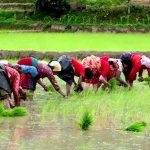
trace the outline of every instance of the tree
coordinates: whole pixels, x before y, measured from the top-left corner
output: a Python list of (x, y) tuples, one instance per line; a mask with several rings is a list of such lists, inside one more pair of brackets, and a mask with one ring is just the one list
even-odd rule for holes
[(41, 13), (45, 15), (50, 15), (51, 17), (58, 18), (69, 10), (70, 10), (70, 5), (65, 1), (67, 0), (37, 0), (36, 3), (36, 11), (37, 13)]

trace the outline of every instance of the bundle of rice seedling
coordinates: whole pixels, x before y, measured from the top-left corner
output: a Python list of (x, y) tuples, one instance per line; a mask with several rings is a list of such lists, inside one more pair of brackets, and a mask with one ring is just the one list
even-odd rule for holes
[(141, 132), (146, 128), (147, 124), (147, 123), (142, 121), (140, 122), (136, 122), (125, 129), (125, 131), (139, 132)]
[(114, 78), (113, 78), (109, 80), (109, 84), (111, 85), (111, 89), (116, 89), (117, 85), (117, 80)]
[(0, 115), (5, 109), (3, 104), (2, 104), (0, 104)]
[(33, 100), (33, 93), (31, 92), (27, 92), (26, 95), (29, 99), (29, 100)]
[(149, 87), (150, 85), (150, 78), (144, 78), (144, 80)]
[(1, 114), (1, 116), (6, 117), (12, 117), (13, 115), (13, 109), (8, 109), (4, 110)]
[(26, 108), (22, 107), (18, 107), (11, 109), (5, 109), (3, 105), (1, 103), (0, 105), (0, 116), (8, 117), (19, 116), (24, 116), (28, 114), (28, 112)]
[(88, 130), (90, 125), (92, 124), (93, 120), (92, 121), (92, 116), (87, 110), (83, 115), (83, 116), (79, 124), (81, 129), (84, 130)]
[(13, 116), (24, 116), (28, 114), (28, 112), (26, 108), (22, 107), (17, 107), (13, 109), (12, 108), (13, 114)]

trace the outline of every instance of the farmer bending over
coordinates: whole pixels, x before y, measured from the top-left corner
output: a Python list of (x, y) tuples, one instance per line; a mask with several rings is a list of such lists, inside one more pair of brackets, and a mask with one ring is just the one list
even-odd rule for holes
[(142, 66), (141, 63), (141, 57), (142, 59), (141, 55), (140, 55), (136, 53), (133, 53), (130, 52), (122, 54), (120, 58), (122, 62), (123, 66), (123, 71), (127, 82), (127, 84), (128, 82), (131, 87), (133, 86), (133, 82), (136, 78), (136, 74), (139, 72), (140, 72)]
[[(43, 78), (47, 77), (57, 92), (59, 92), (64, 98), (65, 96), (65, 94), (64, 94), (56, 81), (52, 71), (50, 67), (49, 67), (47, 62), (40, 61), (35, 58), (31, 57), (25, 57), (27, 58), (23, 58), (18, 61), (18, 64), (23, 65), (33, 66), (37, 69), (38, 75), (36, 78), (32, 78), (23, 74), (21, 77), (22, 81), (21, 83), (22, 88), (33, 91), (33, 93), (36, 89), (36, 84), (38, 83), (43, 87), (45, 91), (48, 91), (49, 90), (47, 86), (44, 84), (43, 83), (40, 79)], [(32, 87), (28, 85), (25, 85), (26, 81), (30, 81), (28, 80), (32, 80), (34, 85)]]
[[(87, 68), (83, 66), (80, 62), (73, 57), (68, 56), (64, 55), (60, 57), (57, 61), (53, 61), (49, 63), (49, 65), (53, 71), (55, 73), (53, 74), (59, 75), (57, 76), (66, 82), (66, 92), (67, 96), (69, 96), (71, 92), (71, 87), (72, 83), (74, 83), (77, 89), (82, 90), (81, 83), (84, 77), (88, 78), (92, 78), (93, 73), (92, 72), (89, 68), (88, 66)], [(77, 84), (76, 83), (74, 79), (74, 75), (75, 76), (79, 77)]]

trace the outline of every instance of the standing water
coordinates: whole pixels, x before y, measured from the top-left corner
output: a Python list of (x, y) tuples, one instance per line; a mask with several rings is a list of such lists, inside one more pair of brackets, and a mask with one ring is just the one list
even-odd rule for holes
[(81, 131), (76, 122), (74, 118), (65, 118), (59, 115), (54, 119), (50, 112), (48, 115), (41, 113), (42, 106), (48, 102), (48, 99), (42, 99), (43, 95), (40, 93), (36, 93), (35, 100), (31, 102), (25, 102), (24, 104), (29, 110), (29, 115), (24, 117), (18, 117), (10, 118), (0, 117), (0, 150), (104, 150), (146, 150), (150, 150), (150, 135), (147, 133), (137, 133), (127, 132), (115, 129), (110, 127), (96, 128), (91, 127), (88, 131)]

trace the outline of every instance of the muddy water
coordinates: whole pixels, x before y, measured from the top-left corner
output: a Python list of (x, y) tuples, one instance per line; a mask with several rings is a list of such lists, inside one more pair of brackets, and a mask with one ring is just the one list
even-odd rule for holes
[(9, 118), (0, 118), (0, 150), (100, 150), (104, 149), (109, 150), (150, 150), (150, 135), (148, 132), (142, 133), (133, 133), (116, 130), (108, 127), (106, 128), (91, 128), (89, 131), (85, 132), (80, 131), (73, 117), (68, 119), (58, 116), (57, 119), (53, 119), (50, 114), (45, 116), (40, 112), (42, 105), (48, 100), (40, 100), (29, 102), (24, 104), (28, 107), (30, 111), (30, 115), (25, 117)]

